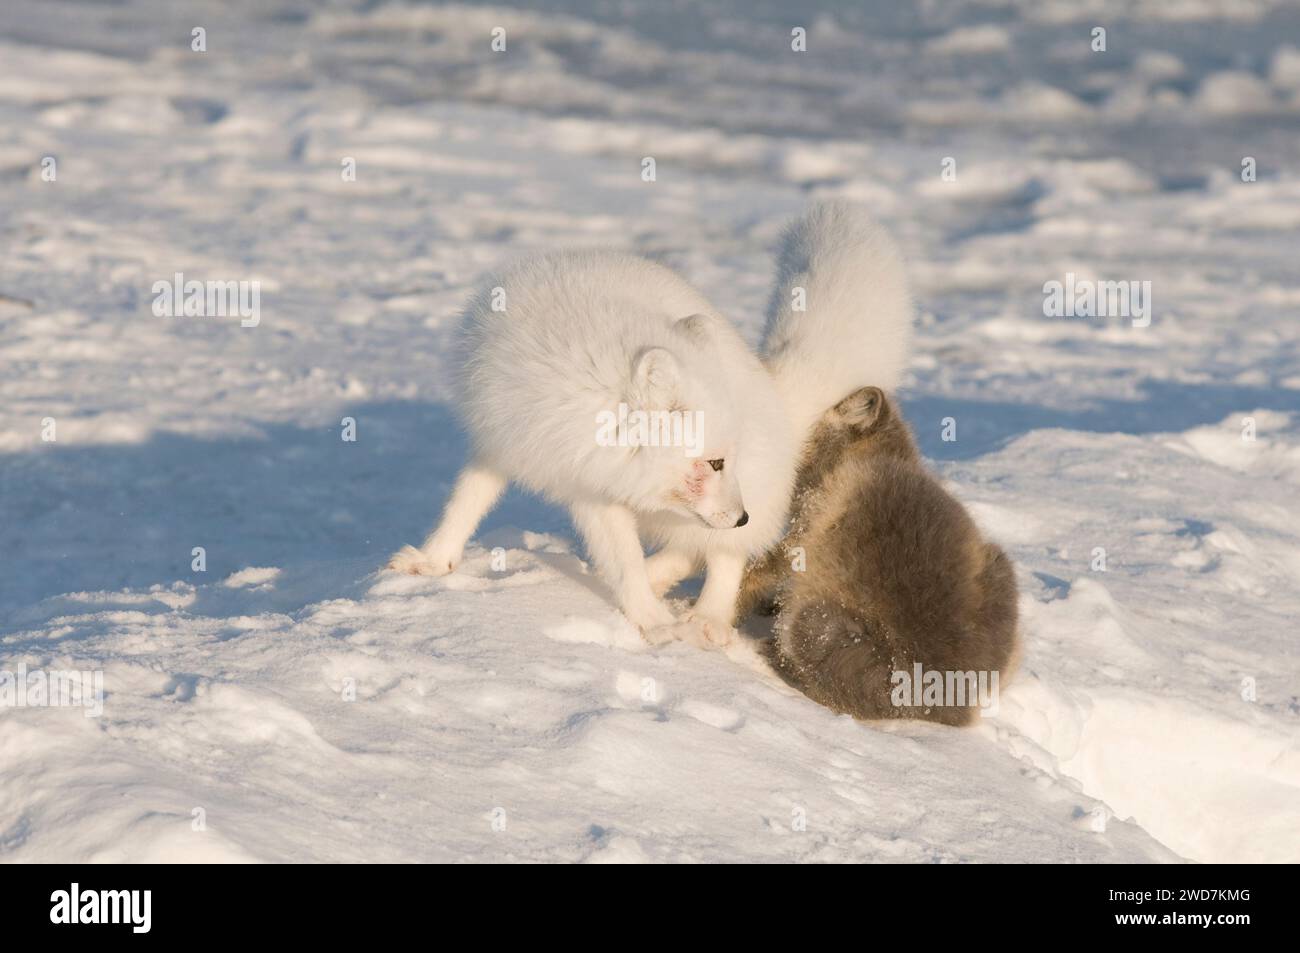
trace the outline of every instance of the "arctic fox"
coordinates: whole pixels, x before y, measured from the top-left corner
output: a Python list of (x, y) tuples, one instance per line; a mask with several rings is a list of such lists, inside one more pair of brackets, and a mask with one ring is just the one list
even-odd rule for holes
[[(690, 615), (694, 633), (720, 645), (729, 641), (745, 565), (776, 543), (784, 532), (800, 445), (821, 411), (862, 384), (897, 385), (905, 359), (912, 311), (900, 259), (888, 235), (855, 206), (835, 203), (815, 206), (785, 234), (761, 364), (737, 332), (695, 289), (666, 268), (630, 255), (609, 252), (557, 253), (526, 260), (503, 273), (469, 301), (462, 327), (461, 410), (474, 447), (474, 457), (459, 478), (440, 524), (418, 549), (404, 546), (388, 565), (398, 571), (436, 575), (452, 572), (477, 525), (511, 480), (569, 508), (597, 568), (610, 584), (624, 613), (653, 640), (684, 634), (661, 629), (676, 620), (660, 596), (703, 565), (707, 581)], [(638, 413), (690, 413), (703, 430), (696, 447), (597, 438), (598, 424)], [(642, 537), (660, 548), (646, 560)]]
[[(811, 698), (839, 712), (865, 719), (918, 718), (956, 725), (967, 724), (976, 709), (975, 687), (995, 686), (1012, 671), (1017, 650), (1017, 592), (1012, 564), (999, 547), (983, 540), (964, 508), (924, 469), (907, 425), (881, 390), (870, 386), (854, 392), (825, 413), (807, 444), (797, 478), (790, 531), (783, 544), (751, 568), (742, 591), (741, 611), (764, 603), (779, 609), (771, 658), (779, 673)], [(905, 690), (918, 672), (950, 684), (961, 678), (962, 689), (954, 699), (937, 693), (920, 704), (915, 690)]]
[[(591, 556), (629, 620), (646, 631), (677, 621), (659, 595), (704, 562), (708, 577), (692, 616), (713, 634), (729, 632), (745, 563), (782, 536), (797, 451), (796, 439), (769, 375), (732, 325), (717, 314), (704, 297), (669, 269), (634, 256), (610, 252), (552, 253), (523, 261), (493, 279), (468, 303), (461, 330), (460, 408), (473, 444), (473, 459), (461, 474), (438, 527), (419, 549), (405, 547), (392, 558), (390, 569), (437, 576), (455, 570), (468, 539), (510, 480), (568, 508)], [(663, 547), (647, 563), (642, 536)]]

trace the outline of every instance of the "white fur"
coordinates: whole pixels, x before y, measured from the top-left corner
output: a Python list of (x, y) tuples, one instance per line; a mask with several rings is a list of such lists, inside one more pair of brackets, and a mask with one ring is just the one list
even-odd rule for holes
[[(488, 282), (467, 306), (459, 342), (461, 410), (473, 443), (475, 457), (459, 479), (439, 527), (418, 550), (406, 546), (389, 565), (410, 573), (443, 574), (454, 570), (469, 537), (509, 480), (567, 506), (596, 566), (615, 591), (621, 609), (645, 630), (676, 621), (658, 595), (703, 562), (710, 575), (693, 614), (711, 636), (726, 638), (746, 560), (770, 547), (782, 535), (797, 445), (770, 377), (734, 329), (698, 292), (667, 268), (618, 252), (554, 253), (521, 262)], [(596, 439), (598, 414), (614, 411), (621, 402), (635, 409), (671, 409), (699, 413), (703, 429), (699, 448), (601, 446)], [(662, 546), (647, 566), (640, 540), (641, 535)], [(504, 289), (505, 311), (493, 311), (494, 287)], [(748, 524), (733, 527), (747, 509)], [(706, 462), (724, 460), (720, 473)]]
[[(686, 635), (723, 643), (730, 638), (736, 599), (747, 561), (774, 546), (784, 532), (800, 442), (823, 411), (860, 386), (896, 387), (905, 360), (912, 308), (898, 255), (889, 236), (853, 205), (817, 205), (785, 234), (765, 343), (766, 367), (697, 291), (668, 269), (637, 257), (609, 252), (556, 253), (525, 260), (490, 280), (467, 305), (459, 341), (461, 410), (474, 447), (474, 458), (461, 475), (439, 526), (418, 549), (407, 546), (393, 557), (389, 568), (438, 576), (454, 570), (472, 533), (510, 480), (568, 507), (598, 570), (610, 584), (625, 615), (649, 634), (676, 621), (659, 596), (702, 565), (708, 574)], [(703, 419), (702, 452), (693, 457), (686, 447), (604, 447), (596, 440), (597, 416), (622, 404), (635, 408), (698, 411)], [(793, 311), (790, 293), (795, 286), (806, 288), (807, 311)], [(493, 311), (496, 289), (504, 290), (504, 311)], [(660, 545), (647, 561), (640, 539)], [(715, 473), (704, 461), (724, 459), (724, 470)], [(743, 509), (749, 517), (745, 527), (732, 526)]]
[[(860, 386), (876, 386), (891, 392), (898, 386), (909, 353), (913, 308), (902, 259), (890, 235), (859, 206), (841, 200), (817, 204), (786, 230), (778, 258), (778, 276), (770, 305), (764, 343), (765, 360), (790, 413), (795, 432), (804, 437), (821, 414)], [(794, 290), (804, 289), (806, 311), (794, 311)]]

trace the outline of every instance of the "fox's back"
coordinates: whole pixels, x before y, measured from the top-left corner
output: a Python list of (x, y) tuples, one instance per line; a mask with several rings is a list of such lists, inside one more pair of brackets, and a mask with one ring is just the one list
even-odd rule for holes
[(837, 530), (828, 539), (854, 583), (854, 592), (869, 605), (870, 610), (892, 627), (903, 630), (950, 631), (960, 628), (968, 607), (977, 596), (974, 583), (982, 562), (978, 532), (964, 508), (917, 464), (889, 459), (873, 461), (856, 459), (845, 463), (841, 482), (843, 496)]

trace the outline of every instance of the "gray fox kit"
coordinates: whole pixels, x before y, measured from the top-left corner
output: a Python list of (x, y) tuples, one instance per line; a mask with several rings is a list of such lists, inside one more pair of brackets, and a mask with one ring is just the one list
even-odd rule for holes
[[(791, 508), (791, 527), (783, 543), (749, 567), (739, 603), (742, 614), (760, 606), (779, 612), (769, 658), (782, 677), (820, 704), (861, 719), (918, 718), (953, 725), (969, 724), (980, 703), (963, 691), (922, 695), (911, 679), (924, 673), (929, 687), (939, 681), (966, 687), (963, 676), (997, 683), (1010, 674), (1017, 654), (1017, 590), (1011, 561), (999, 547), (983, 540), (967, 512), (923, 466), (909, 429), (890, 400), (876, 387), (856, 390), (821, 417), (804, 448)], [(807, 563), (799, 572), (792, 564), (791, 554)]]

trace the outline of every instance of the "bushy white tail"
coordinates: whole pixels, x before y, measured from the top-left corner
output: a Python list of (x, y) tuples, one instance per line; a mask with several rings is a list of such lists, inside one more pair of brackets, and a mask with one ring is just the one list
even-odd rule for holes
[(818, 203), (786, 230), (779, 253), (777, 280), (770, 306), (764, 341), (765, 360), (786, 403), (800, 435), (826, 410), (860, 386), (874, 385), (891, 392), (899, 383), (909, 352), (913, 307), (900, 255), (890, 235), (855, 204), (837, 201)]

